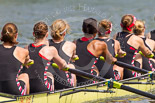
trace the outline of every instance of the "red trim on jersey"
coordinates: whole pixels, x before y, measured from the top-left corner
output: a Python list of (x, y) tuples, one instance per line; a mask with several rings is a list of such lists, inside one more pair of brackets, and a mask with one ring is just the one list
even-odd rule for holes
[(39, 52), (39, 56), (44, 59), (50, 61), (48, 59), (41, 54)]
[(87, 41), (91, 39), (93, 39), (93, 37), (87, 38), (86, 37), (82, 37), (81, 40), (83, 41)]
[(131, 50), (136, 50), (132, 47), (130, 47)]
[(88, 50), (88, 51), (91, 55), (95, 56), (95, 55)]
[(31, 45), (34, 47), (39, 47), (43, 45), (45, 44), (41, 44), (36, 46), (33, 44)]

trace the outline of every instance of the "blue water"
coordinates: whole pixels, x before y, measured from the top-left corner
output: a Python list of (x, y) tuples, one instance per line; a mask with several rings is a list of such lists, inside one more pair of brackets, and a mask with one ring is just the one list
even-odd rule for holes
[(50, 26), (54, 20), (59, 19), (63, 19), (67, 20), (71, 27), (71, 31), (69, 35), (66, 36), (66, 39), (71, 41), (74, 39), (78, 38), (83, 35), (81, 28), (83, 19), (90, 17), (92, 17), (98, 20), (107, 19), (111, 20), (113, 24), (113, 31), (111, 35), (112, 36), (117, 32), (121, 31), (120, 24), (121, 17), (125, 14), (134, 14), (137, 18), (138, 19), (144, 20), (146, 23), (146, 33), (150, 31), (151, 30), (155, 29), (155, 22), (154, 18), (155, 12), (155, 0), (103, 0), (0, 0), (0, 30), (1, 30), (4, 24), (8, 22), (12, 22), (16, 24), (18, 26), (19, 32), (19, 36), (18, 40), (20, 43), (19, 45), (23, 47), (23, 46), (32, 42), (33, 42), (33, 35), (32, 37), (33, 28), (34, 24), (39, 21), (44, 21)]

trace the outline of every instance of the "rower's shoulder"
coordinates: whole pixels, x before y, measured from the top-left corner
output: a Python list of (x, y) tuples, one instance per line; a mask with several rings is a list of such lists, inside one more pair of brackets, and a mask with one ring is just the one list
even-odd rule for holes
[(118, 33), (116, 33), (113, 35), (113, 39), (116, 39)]
[(17, 46), (16, 49), (18, 52), (24, 53), (28, 54), (29, 52), (27, 49)]
[(147, 42), (151, 43), (155, 43), (155, 41), (151, 39), (146, 39)]
[(134, 41), (143, 41), (143, 39), (138, 36), (134, 35), (131, 36), (133, 42)]
[(65, 42), (66, 46), (76, 48), (76, 47), (75, 43), (68, 41)]
[(94, 45), (92, 46), (103, 47), (107, 46), (105, 42), (103, 41), (98, 40), (94, 40), (90, 43)]
[(53, 46), (46, 46), (48, 45), (44, 46), (41, 50), (45, 52), (53, 52), (57, 51), (55, 47)]

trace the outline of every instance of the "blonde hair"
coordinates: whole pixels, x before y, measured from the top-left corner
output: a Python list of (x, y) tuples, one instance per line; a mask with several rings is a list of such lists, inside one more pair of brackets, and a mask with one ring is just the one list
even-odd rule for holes
[(2, 35), (1, 34), (2, 38), (1, 36), (1, 41), (6, 42), (8, 42), (12, 44), (18, 44), (18, 43), (15, 38), (15, 36), (18, 32), (18, 30), (17, 26), (13, 23), (9, 23), (5, 24), (3, 28), (1, 33)]
[(98, 29), (99, 31), (98, 35), (101, 36), (101, 33), (104, 33), (105, 35), (105, 32), (110, 30), (111, 26), (111, 22), (109, 20), (103, 19), (105, 20), (100, 21), (98, 25)]
[(64, 32), (69, 33), (70, 29), (70, 28), (69, 24), (65, 21), (61, 19), (57, 19), (59, 20), (55, 20), (50, 27), (51, 31), (51, 35), (53, 39), (58, 40), (60, 40), (64, 37), (62, 35)]
[(143, 21), (139, 20), (137, 20), (135, 24), (134, 33), (136, 35), (140, 35), (143, 31), (145, 28), (145, 23)]

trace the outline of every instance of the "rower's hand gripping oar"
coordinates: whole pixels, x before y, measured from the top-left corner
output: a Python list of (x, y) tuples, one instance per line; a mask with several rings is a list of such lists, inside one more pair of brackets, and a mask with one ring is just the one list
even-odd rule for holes
[(30, 66), (35, 63), (34, 62), (33, 60), (32, 60), (26, 64), (23, 64), (23, 66)]
[[(146, 57), (155, 59), (155, 55), (153, 54), (151, 54), (147, 56)], [(140, 53), (143, 57), (145, 55), (140, 51), (139, 50), (139, 55)]]
[[(126, 69), (127, 69), (138, 72), (138, 73), (147, 74), (145, 73), (150, 73), (149, 77), (153, 80), (155, 79), (155, 72), (150, 71), (143, 69), (141, 69), (137, 67), (135, 67), (131, 65), (120, 61), (117, 61), (112, 64), (115, 64)], [(101, 55), (99, 59), (105, 61), (104, 57), (102, 56)]]
[[(112, 80), (108, 81), (107, 80), (106, 85), (108, 85), (108, 87), (113, 88), (122, 89), (127, 91), (132, 92), (136, 94), (137, 94), (153, 99), (155, 99), (155, 95), (149, 93), (139, 90), (136, 89), (128, 86), (126, 86), (121, 83), (114, 81), (110, 81)], [(87, 73), (83, 71), (76, 69), (66, 68), (62, 70), (67, 71), (68, 71), (75, 74), (89, 79), (93, 79), (99, 81), (104, 81), (107, 79), (98, 76), (92, 75), (89, 73)], [(59, 68), (57, 64), (56, 63), (52, 63), (52, 66), (55, 68)]]

